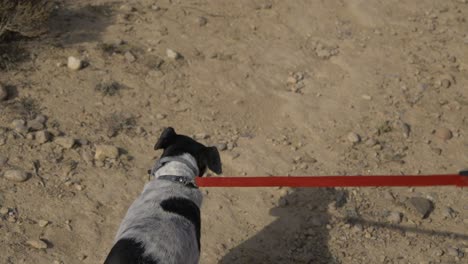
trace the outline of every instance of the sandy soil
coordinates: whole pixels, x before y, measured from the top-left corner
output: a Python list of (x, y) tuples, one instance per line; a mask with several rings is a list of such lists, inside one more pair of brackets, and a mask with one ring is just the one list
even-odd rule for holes
[[(147, 180), (146, 172), (159, 154), (151, 149), (164, 126), (174, 126), (178, 132), (197, 136), (203, 143), (220, 146), (225, 175), (324, 175), (452, 173), (468, 166), (468, 5), (465, 0), (375, 1), (353, 0), (290, 1), (264, 0), (218, 1), (145, 0), (123, 1), (101, 0), (59, 1), (49, 24), (50, 32), (38, 38), (7, 37), (0, 45), (0, 82), (9, 95), (0, 105), (0, 228), (0, 263), (101, 263), (110, 249), (120, 220)], [(448, 188), (342, 188), (316, 189), (260, 188), (204, 189), (201, 263), (468, 263), (468, 190)], [(120, 148), (118, 159), (94, 160), (95, 146), (103, 144)], [(66, 66), (69, 55), (83, 60), (85, 66), (76, 72)], [(180, 58), (168, 58), (167, 49), (177, 52)], [(27, 172), (29, 178), (24, 181), (22, 172)]]

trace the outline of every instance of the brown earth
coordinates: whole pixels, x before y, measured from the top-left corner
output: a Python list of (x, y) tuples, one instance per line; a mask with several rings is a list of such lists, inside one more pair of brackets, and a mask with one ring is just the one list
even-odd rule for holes
[[(77, 0), (59, 2), (51, 18), (48, 33), (39, 38), (6, 37), (0, 45), (0, 82), (9, 94), (0, 104), (0, 237), (0, 263), (101, 263), (111, 247), (116, 230), (128, 206), (139, 193), (147, 180), (146, 172), (159, 154), (151, 149), (163, 127), (172, 126), (180, 133), (198, 136), (203, 143), (228, 147), (221, 152), (225, 175), (320, 175), (452, 173), (468, 166), (468, 5), (465, 0), (375, 1), (352, 0), (292, 1), (186, 1), (168, 0), (148, 1)], [(330, 188), (326, 189), (222, 188), (204, 189), (201, 263), (468, 263), (468, 193), (466, 189), (446, 188)], [(121, 149), (118, 159), (94, 160), (95, 145), (110, 144)], [(432, 205), (426, 218), (412, 208), (411, 197), (420, 197)], [(5, 176), (13, 169), (29, 172), (29, 180), (16, 183)], [(76, 72), (66, 67), (69, 55), (84, 60), (84, 67)], [(179, 53), (180, 58), (172, 59), (167, 56), (167, 48)], [(45, 129), (56, 139), (46, 143)], [(44, 129), (36, 117), (47, 116)]]

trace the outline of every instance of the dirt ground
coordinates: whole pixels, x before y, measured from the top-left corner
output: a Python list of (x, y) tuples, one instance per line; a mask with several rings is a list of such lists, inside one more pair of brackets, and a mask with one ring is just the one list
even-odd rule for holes
[[(9, 95), (0, 104), (0, 192), (0, 263), (102, 263), (112, 245), (120, 220), (147, 180), (147, 171), (160, 154), (152, 148), (163, 127), (173, 126), (177, 132), (196, 136), (202, 142), (220, 147), (225, 175), (340, 175), (453, 173), (468, 166), (468, 5), (465, 0), (426, 0), (412, 1), (390, 0), (298, 0), (294, 1), (264, 0), (217, 1), (147, 0), (117, 1), (109, 0), (58, 1), (49, 23), (49, 32), (38, 38), (7, 37), (0, 45), (0, 82)], [(399, 263), (403, 264), (468, 263), (468, 190), (454, 187), (438, 188), (334, 188), (320, 189), (266, 188), (203, 188), (201, 263)], [(95, 159), (95, 147), (104, 144), (119, 148), (119, 158)], [(78, 71), (66, 67), (69, 55), (81, 59), (84, 67)], [(178, 53), (178, 59), (168, 56), (167, 48)]]

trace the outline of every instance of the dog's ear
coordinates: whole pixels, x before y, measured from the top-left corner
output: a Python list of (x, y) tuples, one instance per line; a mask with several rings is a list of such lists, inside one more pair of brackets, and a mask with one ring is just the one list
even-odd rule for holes
[(164, 149), (171, 145), (173, 141), (177, 135), (175, 131), (172, 127), (167, 127), (169, 128), (165, 128), (154, 147), (155, 150), (162, 149)]
[(203, 158), (206, 165), (209, 169), (217, 174), (221, 174), (222, 172), (222, 168), (220, 156), (218, 151), (216, 147), (207, 147), (204, 152), (203, 154)]

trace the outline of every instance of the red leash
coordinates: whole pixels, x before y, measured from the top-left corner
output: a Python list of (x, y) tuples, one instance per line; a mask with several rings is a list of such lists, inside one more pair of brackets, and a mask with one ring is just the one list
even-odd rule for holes
[(288, 187), (378, 187), (389, 186), (410, 187), (447, 186), (468, 187), (468, 170), (462, 171), (458, 174), (436, 175), (426, 175), (422, 176), (416, 175), (394, 176), (316, 176), (293, 176), (289, 177), (283, 176), (238, 177), (196, 177), (196, 184), (201, 187), (277, 187), (281, 186)]

